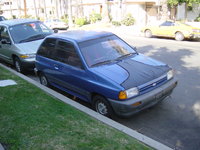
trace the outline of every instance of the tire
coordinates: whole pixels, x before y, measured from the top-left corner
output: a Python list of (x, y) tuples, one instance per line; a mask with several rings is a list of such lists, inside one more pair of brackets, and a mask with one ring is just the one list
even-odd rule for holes
[(146, 30), (145, 33), (145, 37), (150, 38), (152, 37), (152, 33), (151, 30)]
[(184, 40), (184, 36), (181, 32), (177, 32), (175, 35), (175, 40), (180, 41)]
[(100, 113), (100, 114), (105, 116), (108, 117), (112, 118), (114, 114), (113, 110), (112, 109), (112, 108), (109, 103), (104, 97), (97, 95), (93, 97), (93, 108), (94, 108), (96, 112)]
[(18, 57), (14, 57), (13, 62), (14, 62), (14, 66), (17, 72), (23, 73), (24, 72), (24, 68), (22, 66), (20, 59)]
[(46, 77), (43, 73), (40, 73), (39, 75), (39, 79), (41, 84), (47, 87), (49, 87), (49, 83), (47, 78)]

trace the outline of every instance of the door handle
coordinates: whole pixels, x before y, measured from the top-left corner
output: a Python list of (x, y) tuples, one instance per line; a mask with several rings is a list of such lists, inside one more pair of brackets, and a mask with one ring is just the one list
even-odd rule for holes
[(57, 70), (59, 69), (58, 65), (54, 64), (54, 69)]
[(59, 68), (56, 66), (54, 66), (54, 69), (58, 70)]

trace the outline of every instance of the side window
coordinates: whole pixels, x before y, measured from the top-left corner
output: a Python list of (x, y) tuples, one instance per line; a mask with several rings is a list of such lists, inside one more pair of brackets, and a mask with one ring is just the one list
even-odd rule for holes
[(57, 47), (55, 56), (58, 61), (68, 64), (72, 66), (74, 66), (78, 68), (82, 68), (82, 64), (80, 59), (77, 53), (76, 52), (75, 48), (74, 48), (73, 44), (68, 43), (63, 41), (59, 41)]
[(1, 26), (0, 29), (0, 40), (7, 40), (5, 41), (10, 42), (11, 41), (10, 38), (8, 31), (6, 27)]
[(41, 45), (37, 53), (39, 55), (43, 56), (44, 57), (51, 58), (55, 59), (53, 58), (54, 56), (55, 51), (56, 39), (53, 39), (49, 38), (45, 40)]
[(161, 26), (173, 26), (175, 24), (173, 22), (167, 21), (163, 23), (162, 22)]

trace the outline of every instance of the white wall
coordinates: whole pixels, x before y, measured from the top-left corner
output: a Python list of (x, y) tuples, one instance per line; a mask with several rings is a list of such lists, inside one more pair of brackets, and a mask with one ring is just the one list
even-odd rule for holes
[(193, 10), (188, 12), (187, 16), (188, 14), (188, 20), (191, 21), (195, 20), (196, 18), (200, 13), (200, 5), (196, 5), (198, 4), (194, 5)]
[[(188, 11), (187, 14), (187, 19), (188, 21), (192, 21), (196, 19), (196, 18), (200, 13), (200, 5), (197, 5), (197, 4), (193, 6), (193, 10), (192, 11)], [(177, 20), (181, 20), (185, 19), (185, 4), (181, 4), (183, 5), (179, 5), (177, 8), (177, 14), (176, 18)]]

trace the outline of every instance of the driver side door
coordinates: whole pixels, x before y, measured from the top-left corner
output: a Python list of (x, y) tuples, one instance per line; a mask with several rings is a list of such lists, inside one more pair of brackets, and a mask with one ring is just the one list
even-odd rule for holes
[(7, 27), (4, 26), (0, 26), (0, 44), (1, 42), (0, 49), (0, 58), (1, 58), (8, 62), (12, 62), (12, 53), (13, 45), (11, 40), (10, 35), (8, 31)]
[(169, 21), (167, 21), (163, 23), (158, 27), (157, 31), (157, 35), (162, 36), (172, 36), (173, 34), (174, 23)]

